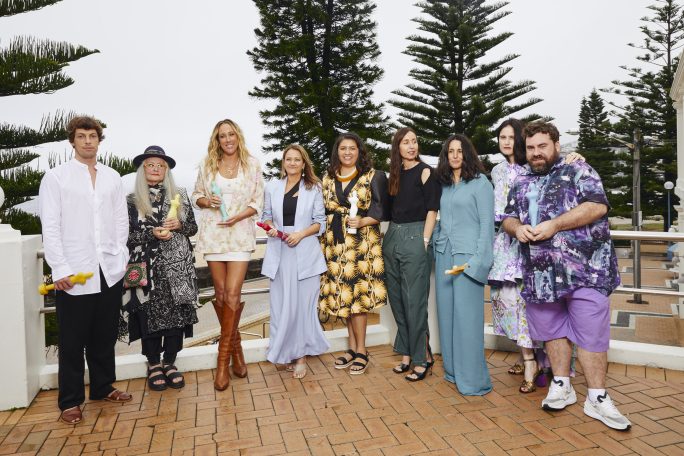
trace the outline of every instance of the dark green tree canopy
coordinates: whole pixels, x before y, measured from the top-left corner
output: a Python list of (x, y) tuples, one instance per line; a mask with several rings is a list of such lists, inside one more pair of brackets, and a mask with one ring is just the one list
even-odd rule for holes
[(603, 90), (606, 94), (619, 95), (623, 103), (611, 101), (612, 113), (618, 120), (614, 126), (614, 131), (625, 136), (630, 142), (633, 130), (637, 128), (641, 130), (646, 139), (646, 145), (643, 149), (641, 158), (642, 208), (645, 215), (666, 214), (667, 210), (663, 186), (665, 181), (676, 181), (676, 113), (669, 96), (679, 59), (678, 55), (682, 46), (684, 37), (684, 9), (674, 0), (654, 0), (654, 3), (648, 6), (649, 14), (640, 20), (644, 23), (640, 28), (643, 35), (643, 42), (638, 44), (629, 43), (629, 46), (644, 52), (636, 59), (641, 63), (637, 66), (621, 66), (628, 74), (626, 81), (615, 80), (612, 87)]
[[(43, 116), (40, 127), (36, 129), (19, 125), (14, 125), (0, 119), (0, 185), (3, 189), (6, 197), (5, 202), (0, 212), (0, 219), (26, 234), (40, 233), (40, 224), (38, 218), (14, 206), (28, 201), (37, 196), (43, 173), (29, 164), (39, 155), (30, 149), (38, 145), (65, 139), (66, 135), (65, 128), (66, 124), (73, 114), (59, 112), (54, 115)], [(98, 51), (65, 43), (20, 36), (11, 40), (8, 47), (0, 49), (0, 97), (34, 94), (51, 93), (73, 84), (73, 80), (62, 71), (68, 64)], [(43, 1), (22, 1), (0, 0), (0, 18), (35, 10), (56, 3), (61, 0)]]
[[(492, 130), (499, 121), (539, 102), (539, 98), (520, 99), (536, 88), (533, 81), (511, 82), (507, 77), (511, 69), (510, 63), (519, 56), (511, 53), (495, 60), (486, 60), (487, 53), (510, 37), (512, 33), (492, 34), (493, 24), (511, 13), (503, 9), (509, 2), (491, 2), (484, 0), (428, 0), (417, 3), (423, 14), (414, 20), (419, 26), (420, 34), (409, 36), (408, 40), (412, 42), (405, 51), (419, 66), (408, 73), (416, 82), (393, 93), (399, 97), (388, 102), (400, 110), (397, 126), (411, 126), (421, 135), (421, 150), (431, 155), (438, 155), (442, 141), (455, 132), (466, 134), (470, 137), (480, 153), (491, 153), (496, 151)], [(539, 117), (533, 114), (528, 117)]]
[(578, 151), (584, 156), (587, 161), (600, 175), (611, 206), (611, 215), (628, 216), (631, 212), (632, 193), (631, 188), (631, 155), (622, 148), (615, 141), (610, 138), (612, 127), (604, 101), (596, 90), (592, 90), (588, 97), (582, 99), (579, 117), (579, 132)]
[(18, 14), (29, 11), (34, 11), (53, 4), (57, 3), (62, 0), (0, 0), (0, 17), (4, 17)]
[(260, 27), (254, 31), (259, 44), (248, 53), (256, 70), (264, 74), (259, 84), (250, 93), (253, 97), (274, 102), (274, 106), (259, 113), (269, 132), (263, 136), (267, 143), (263, 152), (276, 153), (278, 157), (269, 163), (270, 174), (278, 174), (280, 166), (279, 155), (285, 145), (295, 142), (303, 145), (309, 152), (319, 175), (327, 165), (332, 145), (339, 134), (348, 131), (354, 131), (367, 140), (377, 165), (383, 168), (387, 153), (376, 144), (388, 141), (387, 121), (382, 112), (382, 105), (373, 102), (373, 86), (384, 74), (376, 62), (380, 54), (376, 39), (376, 25), (371, 18), (376, 5), (370, 0), (335, 1), (331, 0), (254, 0), (261, 16)]

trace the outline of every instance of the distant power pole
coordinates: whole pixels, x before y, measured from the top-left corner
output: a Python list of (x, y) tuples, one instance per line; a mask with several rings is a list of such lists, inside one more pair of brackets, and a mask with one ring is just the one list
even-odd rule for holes
[[(640, 164), (641, 134), (640, 129), (635, 129), (633, 133), (633, 214), (632, 218), (634, 231), (641, 231), (642, 219), (640, 196)], [(632, 240), (633, 252), (633, 276), (634, 288), (641, 288), (641, 279), (640, 240)], [(642, 303), (642, 294), (634, 294), (634, 303)]]

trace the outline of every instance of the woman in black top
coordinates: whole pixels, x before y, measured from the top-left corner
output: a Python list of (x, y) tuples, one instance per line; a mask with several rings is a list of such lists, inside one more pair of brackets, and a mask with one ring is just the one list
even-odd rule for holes
[(410, 128), (400, 128), (392, 139), (389, 187), (391, 206), (390, 224), (383, 241), (383, 255), (385, 263), (386, 281), (390, 303), (398, 328), (393, 350), (403, 355), (401, 363), (392, 370), (398, 374), (406, 373), (413, 362), (413, 371), (404, 378), (410, 381), (423, 380), (434, 362), (429, 346), (427, 316), (427, 307), (432, 261), (428, 247), (436, 221), (441, 193), (441, 188), (430, 166), (421, 161), (416, 133)]

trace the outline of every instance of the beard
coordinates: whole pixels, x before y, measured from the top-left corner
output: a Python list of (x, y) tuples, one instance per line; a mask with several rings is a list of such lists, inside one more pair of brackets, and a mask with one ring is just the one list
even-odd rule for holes
[(556, 161), (558, 157), (555, 156), (550, 159), (546, 159), (543, 157), (541, 157), (542, 161), (537, 161), (533, 165), (531, 161), (529, 164), (532, 171), (536, 174), (548, 174), (551, 168)]

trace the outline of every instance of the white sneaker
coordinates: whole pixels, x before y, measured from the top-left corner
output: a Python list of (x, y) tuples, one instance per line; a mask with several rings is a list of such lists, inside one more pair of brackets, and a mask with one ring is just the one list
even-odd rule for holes
[(598, 396), (597, 401), (591, 401), (588, 397), (584, 404), (584, 414), (601, 421), (609, 427), (617, 430), (626, 431), (631, 427), (630, 421), (618, 411), (618, 410), (606, 392), (603, 396)]
[(557, 411), (562, 410), (566, 407), (577, 402), (576, 394), (574, 388), (569, 384), (564, 386), (563, 381), (558, 381), (552, 379), (547, 396), (542, 402), (542, 408), (546, 410)]

